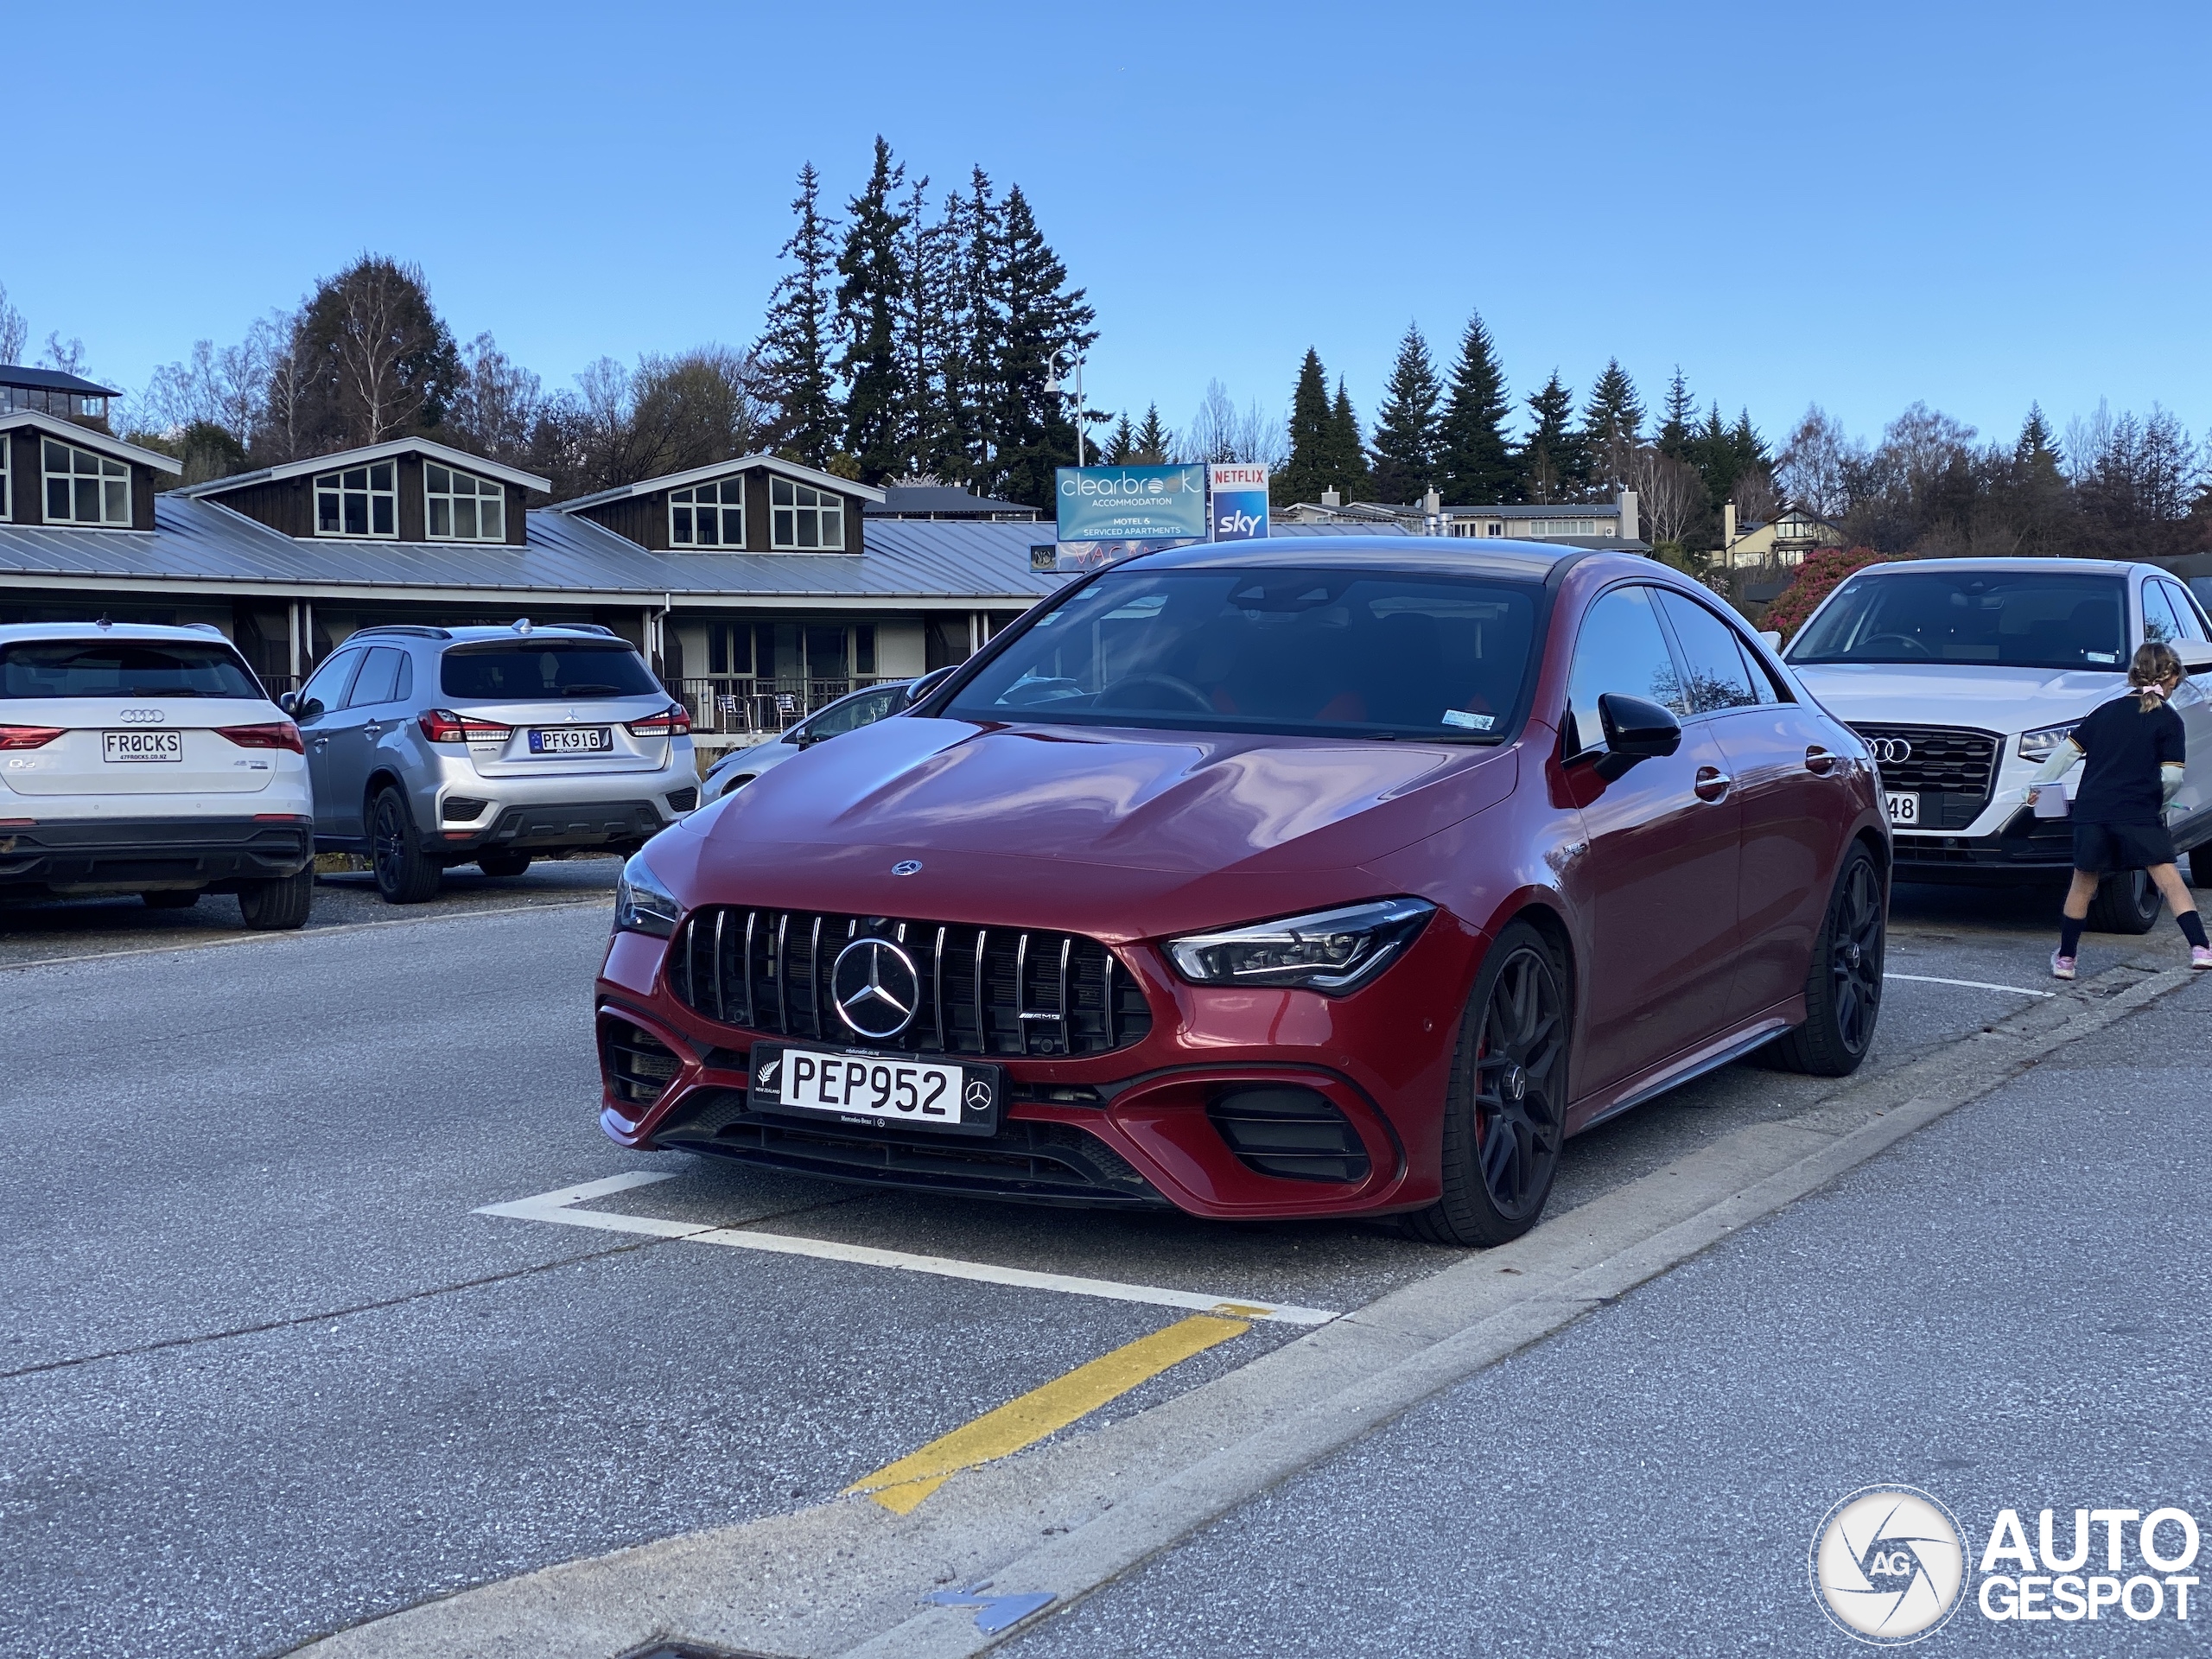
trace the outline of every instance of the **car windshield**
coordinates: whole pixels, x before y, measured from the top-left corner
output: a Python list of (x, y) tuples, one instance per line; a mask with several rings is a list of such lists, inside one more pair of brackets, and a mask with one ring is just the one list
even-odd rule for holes
[(235, 654), (222, 644), (103, 639), (12, 643), (0, 648), (0, 696), (10, 698), (202, 697), (262, 700), (266, 694)]
[(1529, 664), (1539, 588), (1507, 581), (1330, 569), (1128, 569), (1109, 572), (1041, 617), (958, 690), (944, 714), (952, 718), (1230, 731), (1245, 730), (1485, 742), (1507, 736)]
[(1789, 648), (1792, 664), (1948, 663), (2057, 669), (2119, 670), (2126, 662), (2125, 582), (2121, 577), (2051, 573), (1929, 569), (1853, 577)]
[(642, 659), (627, 645), (547, 640), (522, 644), (458, 647), (444, 653), (440, 679), (444, 696), (457, 701), (506, 702), (664, 695)]

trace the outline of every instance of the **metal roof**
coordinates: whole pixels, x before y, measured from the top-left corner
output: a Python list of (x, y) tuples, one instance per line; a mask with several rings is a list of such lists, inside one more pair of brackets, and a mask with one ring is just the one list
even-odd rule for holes
[(212, 501), (171, 491), (156, 496), (152, 532), (0, 524), (0, 587), (92, 584), (100, 589), (202, 587), (225, 594), (441, 599), (543, 596), (643, 601), (655, 598), (777, 605), (823, 602), (843, 608), (874, 601), (1021, 608), (1059, 586), (1065, 577), (1028, 569), (1036, 525), (899, 521), (870, 523), (861, 554), (655, 552), (587, 519), (544, 511), (528, 512), (524, 546), (294, 539)]
[(122, 395), (116, 391), (64, 372), (15, 365), (0, 365), (0, 385), (61, 391), (84, 395), (112, 397)]
[(356, 467), (404, 454), (418, 453), (450, 467), (542, 493), (551, 489), (550, 480), (420, 437), (410, 436), (261, 468), (179, 487), (178, 493), (189, 496), (218, 496), (240, 488), (267, 482)]
[(1037, 509), (1023, 504), (982, 497), (957, 486), (885, 486), (882, 503), (864, 507), (864, 514), (870, 518), (906, 516), (988, 518), (995, 515), (1027, 514), (1027, 521), (1035, 522), (1040, 516)]
[(0, 415), (0, 432), (20, 427), (29, 427), (92, 451), (173, 474), (181, 474), (181, 463), (171, 456), (131, 444), (99, 429), (34, 410), (18, 410)]

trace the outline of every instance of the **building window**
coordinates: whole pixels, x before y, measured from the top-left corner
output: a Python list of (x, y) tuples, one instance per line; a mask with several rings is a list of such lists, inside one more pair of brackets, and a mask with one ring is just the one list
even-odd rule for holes
[(842, 497), (779, 477), (771, 480), (772, 547), (778, 550), (824, 549), (841, 551), (844, 546)]
[(0, 413), (29, 410), (48, 413), (67, 418), (77, 417), (105, 420), (107, 413), (107, 398), (103, 395), (90, 396), (37, 388), (0, 386)]
[(504, 486), (442, 466), (426, 464), (424, 468), (427, 534), (431, 539), (504, 541)]
[(741, 478), (734, 477), (670, 493), (671, 540), (672, 546), (742, 548), (746, 543)]
[(1587, 518), (1549, 519), (1537, 522), (1532, 527), (1534, 533), (1540, 537), (1567, 536), (1586, 536), (1597, 533), (1596, 521)]
[(873, 676), (877, 673), (876, 631), (874, 626), (863, 625), (853, 629), (853, 647), (854, 671), (860, 676)]
[(388, 461), (317, 476), (315, 480), (315, 532), (317, 536), (397, 537), (396, 464)]
[(131, 521), (130, 480), (126, 464), (67, 444), (45, 439), (42, 443), (46, 496), (45, 522), (129, 527)]
[(12, 521), (14, 515), (12, 498), (11, 452), (14, 445), (7, 435), (0, 435), (0, 522)]
[(753, 631), (750, 624), (716, 624), (709, 626), (709, 672), (714, 676), (745, 676), (753, 673)]

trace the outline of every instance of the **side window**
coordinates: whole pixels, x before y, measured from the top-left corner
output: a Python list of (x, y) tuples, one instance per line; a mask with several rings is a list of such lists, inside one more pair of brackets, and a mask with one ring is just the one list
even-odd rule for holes
[(819, 716), (807, 726), (809, 738), (817, 739), (842, 734), (874, 722), (893, 711), (897, 692), (887, 690), (855, 698)]
[(1738, 636), (1737, 641), (1749, 679), (1759, 703), (1763, 705), (1778, 704), (1784, 700), (1772, 676), (1761, 661), (1750, 644)]
[(1616, 692), (1658, 702), (1681, 715), (1687, 712), (1680, 677), (1652, 602), (1653, 588), (1639, 584), (1613, 589), (1601, 595), (1585, 614), (1577, 637), (1569, 679), (1567, 740), (1571, 752), (1602, 747), (1603, 739), (1597, 700), (1605, 693)]
[(345, 706), (345, 691), (367, 652), (357, 648), (341, 651), (328, 659), (312, 675), (302, 690), (299, 702), (303, 708), (310, 701), (320, 703), (325, 712)]
[(2161, 582), (2156, 584), (2165, 594), (2177, 624), (2181, 639), (2203, 643), (2209, 637), (2203, 623), (2186, 590), (2171, 582)]
[(1732, 629), (1705, 607), (1676, 593), (1661, 592), (1659, 601), (1671, 623), (1685, 658), (1692, 711), (1700, 715), (1757, 705), (1759, 701)]
[(399, 672), (405, 662), (405, 653), (398, 648), (388, 646), (372, 648), (346, 700), (347, 709), (380, 704), (392, 700)]
[(2164, 584), (2155, 581), (2144, 582), (2141, 593), (2144, 624), (2144, 639), (2145, 643), (2170, 643), (2182, 637), (2179, 622), (2174, 615), (2170, 601), (2163, 591)]

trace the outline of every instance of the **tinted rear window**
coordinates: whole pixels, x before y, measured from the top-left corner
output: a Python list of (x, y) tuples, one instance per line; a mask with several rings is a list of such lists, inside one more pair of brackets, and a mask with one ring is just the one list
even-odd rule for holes
[(97, 639), (85, 640), (16, 642), (0, 647), (0, 696), (10, 698), (197, 697), (262, 699), (265, 693), (233, 652), (222, 645)]
[(460, 648), (448, 652), (442, 658), (441, 677), (443, 694), (451, 700), (503, 702), (664, 695), (639, 656), (628, 647), (550, 641), (522, 645)]

